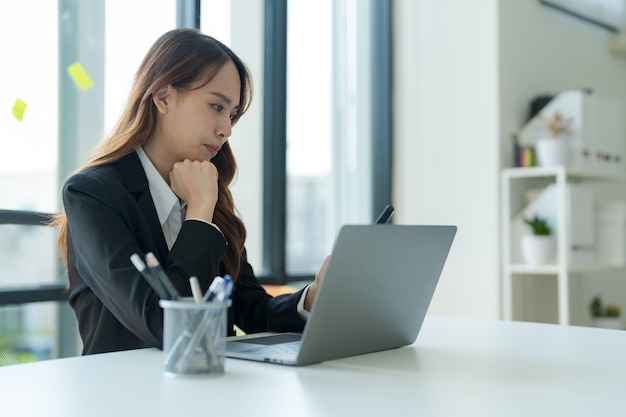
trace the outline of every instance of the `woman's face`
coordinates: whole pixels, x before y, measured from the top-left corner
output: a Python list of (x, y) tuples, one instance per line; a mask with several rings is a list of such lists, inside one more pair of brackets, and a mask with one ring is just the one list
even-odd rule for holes
[(210, 82), (200, 88), (187, 91), (178, 90), (170, 86), (158, 93), (154, 100), (159, 112), (155, 134), (149, 139), (149, 145), (158, 160), (152, 162), (168, 171), (174, 163), (186, 159), (208, 161), (215, 157), (231, 134), (232, 120), (240, 108), (240, 77), (234, 64), (229, 60)]

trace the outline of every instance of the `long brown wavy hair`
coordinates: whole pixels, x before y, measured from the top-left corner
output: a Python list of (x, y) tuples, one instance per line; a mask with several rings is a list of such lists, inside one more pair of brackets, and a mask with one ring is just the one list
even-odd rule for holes
[[(202, 85), (193, 88), (200, 88), (207, 84), (229, 60), (235, 64), (241, 81), (240, 109), (232, 122), (233, 126), (247, 110), (252, 99), (252, 82), (250, 74), (244, 63), (226, 46), (217, 40), (194, 29), (176, 29), (163, 34), (150, 48), (136, 72), (134, 82), (124, 109), (111, 134), (100, 143), (92, 156), (75, 173), (91, 167), (103, 165), (116, 161), (132, 152), (138, 147), (143, 145), (152, 133), (156, 123), (157, 111), (152, 99), (154, 94), (164, 87), (171, 85), (180, 90), (191, 90), (193, 85), (202, 80)], [(221, 269), (228, 272), (236, 281), (239, 274), (246, 235), (245, 226), (236, 213), (229, 187), (236, 173), (237, 168), (233, 153), (227, 141), (211, 162), (215, 165), (219, 173), (218, 186), (219, 195), (214, 214), (213, 222), (220, 228), (229, 244), (226, 254), (222, 261)], [(67, 266), (67, 217), (63, 211), (52, 219), (51, 224), (58, 229), (57, 243), (63, 262)]]

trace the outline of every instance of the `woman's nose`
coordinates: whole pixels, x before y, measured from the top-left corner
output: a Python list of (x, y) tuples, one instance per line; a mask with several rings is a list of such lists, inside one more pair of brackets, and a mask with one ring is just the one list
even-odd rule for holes
[(225, 142), (231, 136), (232, 132), (232, 126), (231, 121), (229, 116), (226, 121), (221, 121), (218, 127), (218, 133), (217, 131), (218, 136), (224, 140)]

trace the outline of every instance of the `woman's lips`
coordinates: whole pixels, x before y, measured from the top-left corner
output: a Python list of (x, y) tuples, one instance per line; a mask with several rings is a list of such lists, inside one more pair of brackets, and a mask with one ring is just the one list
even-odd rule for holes
[(205, 145), (207, 149), (208, 149), (212, 156), (216, 156), (219, 151), (220, 151), (220, 147), (219, 146), (209, 145)]

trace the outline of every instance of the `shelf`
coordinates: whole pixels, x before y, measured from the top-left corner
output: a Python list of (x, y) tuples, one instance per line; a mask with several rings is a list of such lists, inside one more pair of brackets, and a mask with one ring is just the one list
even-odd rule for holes
[(533, 178), (550, 177), (560, 175), (566, 176), (570, 178), (587, 179), (615, 182), (621, 182), (626, 183), (626, 174), (622, 174), (600, 173), (596, 172), (575, 170), (567, 168), (563, 166), (558, 166), (554, 167), (526, 167), (508, 168), (503, 170), (503, 175), (507, 178)]
[[(598, 188), (606, 194), (613, 188), (622, 190), (626, 181), (626, 173), (611, 173), (574, 169), (563, 166), (554, 167), (521, 167), (504, 169), (501, 174), (502, 263), (503, 283), (503, 315), (505, 319), (517, 319), (530, 312), (519, 308), (514, 308), (514, 303), (525, 303), (523, 290), (512, 282), (534, 276), (556, 280), (556, 299), (547, 303), (557, 305), (557, 322), (567, 326), (581, 317), (580, 305), (571, 299), (570, 286), (574, 275), (586, 275), (592, 279), (598, 278), (607, 273), (617, 272), (622, 276), (626, 266), (604, 265), (569, 266), (567, 260), (572, 260), (572, 238), (581, 239), (581, 233), (588, 237), (590, 231), (579, 228), (573, 230), (571, 226), (572, 216), (582, 216), (589, 221), (589, 202), (593, 203), (593, 199), (585, 196), (581, 189), (571, 185), (584, 182), (590, 188)], [(524, 209), (524, 192), (537, 188), (553, 187), (551, 191), (554, 196), (554, 220), (556, 224), (557, 258), (563, 261), (541, 266), (530, 266), (517, 261), (513, 256), (514, 245), (511, 239), (519, 237), (519, 212)], [(533, 317), (538, 310), (552, 315), (553, 308), (551, 304), (548, 308), (545, 300), (529, 300)], [(576, 193), (578, 199), (576, 203), (572, 203), (572, 196)], [(578, 214), (573, 215), (573, 207)], [(517, 229), (513, 229), (515, 219)], [(591, 258), (584, 262), (594, 262)]]
[[(533, 275), (557, 275), (560, 271), (560, 265), (552, 264), (537, 266), (533, 266), (522, 264), (513, 264), (509, 266), (510, 273), (516, 274)], [(566, 272), (573, 273), (588, 273), (612, 271), (619, 271), (626, 270), (626, 266), (598, 265), (589, 265), (585, 266), (568, 267)]]
[(553, 275), (558, 274), (559, 270), (559, 266), (554, 264), (545, 265), (539, 266), (533, 266), (522, 264), (514, 264), (509, 267), (511, 273), (517, 274), (540, 275)]

